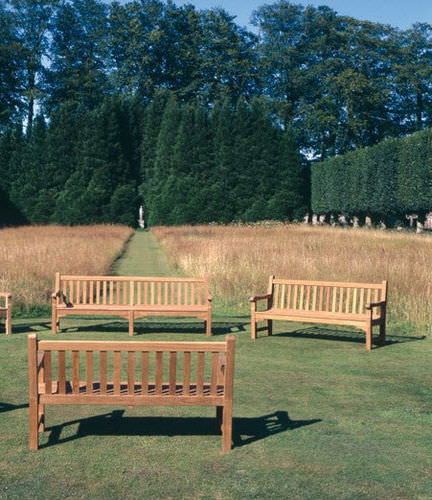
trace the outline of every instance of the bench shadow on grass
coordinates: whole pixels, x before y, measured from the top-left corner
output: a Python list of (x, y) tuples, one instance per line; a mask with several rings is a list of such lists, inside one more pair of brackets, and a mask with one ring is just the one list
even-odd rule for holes
[[(87, 436), (119, 435), (128, 436), (167, 436), (220, 435), (216, 425), (216, 419), (209, 417), (124, 417), (125, 410), (114, 410), (112, 412), (92, 417), (67, 422), (63, 424), (45, 428), (50, 434), (47, 442), (39, 447), (43, 448), (75, 440)], [(244, 417), (233, 417), (233, 447), (240, 447), (276, 434), (321, 422), (321, 419), (301, 420), (291, 420), (286, 411), (278, 411), (259, 417), (248, 418)], [(62, 431), (69, 426), (79, 424), (76, 434), (61, 439)]]
[(29, 406), (28, 403), (17, 405), (12, 404), (0, 401), (0, 414), (2, 413), (11, 411), (19, 409), (26, 408)]
[[(333, 340), (350, 342), (365, 343), (365, 336), (364, 332), (360, 331), (336, 330), (319, 326), (312, 327), (302, 328), (296, 330), (285, 332), (278, 332), (274, 333), (274, 336), (304, 338), (310, 338), (328, 340)], [(405, 336), (389, 334), (387, 332), (385, 346), (402, 343), (423, 340), (427, 337), (425, 336)], [(377, 334), (374, 334), (374, 342), (377, 341)], [(260, 330), (266, 331), (264, 327), (259, 329)], [(383, 346), (377, 345), (374, 347), (385, 347)]]

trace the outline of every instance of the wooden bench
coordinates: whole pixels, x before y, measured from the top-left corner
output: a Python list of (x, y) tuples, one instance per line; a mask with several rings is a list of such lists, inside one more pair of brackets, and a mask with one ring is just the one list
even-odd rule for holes
[[(277, 278), (270, 276), (267, 294), (251, 297), (251, 339), (257, 339), (257, 322), (267, 320), (268, 335), (272, 335), (272, 320), (278, 320), (355, 326), (365, 331), (366, 337), (366, 349), (371, 351), (372, 343), (372, 327), (378, 324), (380, 329), (379, 340), (380, 345), (385, 343), (387, 293), (387, 280), (379, 284), (342, 282), (290, 280)], [(257, 311), (257, 302), (264, 299), (267, 306), (265, 310)]]
[(12, 330), (11, 323), (12, 294), (5, 292), (0, 292), (0, 318), (5, 318), (5, 331), (7, 335), (10, 335)]
[(129, 321), (129, 335), (133, 335), (134, 325), (134, 319), (146, 316), (181, 316), (196, 317), (205, 321), (206, 336), (211, 336), (211, 303), (212, 299), (209, 293), (209, 278), (134, 277), (126, 276), (82, 276), (62, 275), (56, 272), (55, 285), (55, 292), (52, 296), (52, 332), (56, 333), (60, 327), (60, 318), (69, 315), (114, 315), (123, 317)]
[[(38, 341), (34, 333), (28, 337), (28, 349), (30, 428), (30, 450), (38, 449), (38, 434), (45, 430), (45, 405), (68, 405), (177, 406), (215, 406), (217, 423), (222, 431), (222, 451), (230, 451), (232, 442), (232, 418), (235, 336), (228, 335), (225, 342), (188, 342), (96, 341)], [(122, 379), (122, 371), (127, 374), (127, 380)], [(194, 382), (192, 378), (192, 373), (197, 374)]]

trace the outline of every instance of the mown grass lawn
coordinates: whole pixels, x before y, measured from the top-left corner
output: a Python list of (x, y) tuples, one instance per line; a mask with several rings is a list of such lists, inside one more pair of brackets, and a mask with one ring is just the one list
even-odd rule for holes
[[(27, 333), (37, 332), (40, 339), (52, 339), (49, 329), (49, 318), (14, 320), (14, 334), (10, 337), (0, 334), (0, 498), (206, 498), (210, 499), (269, 498), (411, 498), (428, 499), (432, 497), (432, 382), (431, 369), (432, 341), (420, 332), (404, 331), (404, 326), (389, 328), (389, 345), (366, 353), (363, 334), (323, 327), (275, 322), (275, 336), (251, 341), (247, 315), (228, 316), (219, 311), (214, 316), (214, 341), (220, 340), (227, 333), (232, 332), (237, 338), (234, 419), (234, 447), (230, 454), (222, 454), (220, 437), (215, 430), (214, 410), (205, 408), (47, 406), (47, 428), (40, 438), (41, 450), (28, 452)], [(204, 340), (203, 325), (198, 321), (146, 319), (136, 322), (136, 340)], [(114, 319), (67, 319), (62, 322), (63, 331), (55, 338), (129, 340), (126, 322)]]

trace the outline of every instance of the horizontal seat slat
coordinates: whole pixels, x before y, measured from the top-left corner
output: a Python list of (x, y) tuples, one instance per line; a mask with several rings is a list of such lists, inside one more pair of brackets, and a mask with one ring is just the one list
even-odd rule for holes
[(307, 280), (294, 280), (288, 279), (274, 278), (273, 283), (281, 285), (281, 284), (290, 285), (304, 285), (308, 286), (310, 285), (335, 287), (348, 288), (363, 288), (380, 289), (386, 286), (383, 284), (372, 283), (354, 282), (345, 282), (329, 281)]
[(368, 318), (367, 314), (357, 314), (341, 312), (314, 311), (306, 310), (299, 310), (277, 309), (273, 308), (267, 310), (261, 311), (257, 311), (256, 314), (258, 316), (261, 314), (267, 316), (273, 314), (280, 316), (280, 315), (304, 317), (324, 318), (342, 319), (347, 318), (351, 318), (355, 319), (364, 320)]

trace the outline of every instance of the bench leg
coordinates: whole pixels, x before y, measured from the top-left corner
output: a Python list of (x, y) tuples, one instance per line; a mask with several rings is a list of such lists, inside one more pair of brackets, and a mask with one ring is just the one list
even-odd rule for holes
[(53, 307), (52, 311), (51, 326), (51, 330), (53, 334), (57, 333), (58, 329), (58, 325), (59, 325), (57, 317), (56, 311)]
[(223, 406), (216, 406), (216, 421), (217, 431), (220, 432), (222, 431), (223, 413)]
[(255, 340), (257, 337), (257, 326), (255, 312), (255, 307), (254, 309), (255, 304), (251, 304), (251, 339)]
[(206, 336), (212, 336), (212, 328), (211, 319), (211, 315), (209, 315), (205, 321), (204, 321), (206, 333)]
[(268, 330), (268, 336), (272, 336), (273, 326), (273, 320), (267, 320)]
[(29, 450), (38, 450), (38, 426), (39, 410), (37, 400), (30, 400), (29, 407)]
[(5, 324), (6, 334), (9, 335), (10, 335), (12, 331), (11, 326), (11, 311), (10, 307), (9, 307), (6, 312), (6, 317)]
[(370, 322), (366, 327), (365, 329), (366, 339), (366, 349), (367, 351), (371, 351), (372, 345), (372, 326)]
[(222, 438), (222, 446), (223, 452), (227, 452), (231, 450), (232, 446), (232, 406), (228, 405), (223, 408)]
[(134, 315), (133, 311), (129, 311), (129, 336), (133, 336), (134, 332)]

